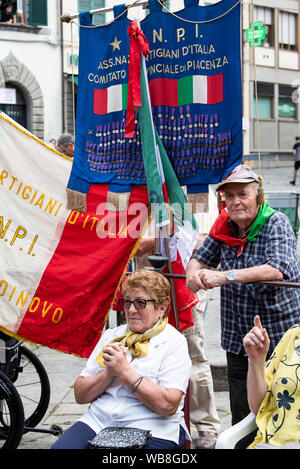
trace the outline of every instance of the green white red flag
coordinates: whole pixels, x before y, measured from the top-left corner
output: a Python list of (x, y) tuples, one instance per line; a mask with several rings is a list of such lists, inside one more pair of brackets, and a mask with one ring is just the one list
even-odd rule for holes
[[(138, 113), (145, 171), (151, 211), (154, 217), (157, 227), (161, 234), (161, 242), (164, 236), (169, 236), (167, 242), (170, 247), (175, 245), (175, 249), (170, 249), (172, 268), (172, 272), (183, 274), (197, 236), (197, 227), (194, 217), (188, 213), (187, 201), (154, 125), (151, 109), (151, 103), (144, 56), (140, 53), (136, 60), (141, 59), (140, 76), (140, 106), (138, 106)], [(184, 280), (176, 280), (176, 303), (181, 306), (178, 310), (179, 328), (182, 330), (193, 325), (192, 307), (198, 302), (197, 297), (188, 290)], [(194, 239), (188, 246), (186, 243), (186, 236)], [(139, 29), (135, 25), (135, 38), (139, 33)], [(161, 246), (162, 252), (165, 248), (163, 241)], [(172, 215), (170, 220), (170, 211)], [(182, 256), (180, 251), (182, 247)]]
[[(195, 218), (189, 211), (186, 197), (178, 180), (153, 122), (151, 107), (152, 103), (151, 101), (146, 71), (145, 58), (141, 56), (142, 63), (141, 70), (141, 105), (138, 109), (140, 129), (143, 152), (143, 158), (151, 209), (158, 228), (169, 226), (171, 232), (174, 234), (184, 267), (186, 266), (189, 259), (198, 234), (198, 230)], [(170, 222), (169, 213), (171, 209), (172, 219)]]

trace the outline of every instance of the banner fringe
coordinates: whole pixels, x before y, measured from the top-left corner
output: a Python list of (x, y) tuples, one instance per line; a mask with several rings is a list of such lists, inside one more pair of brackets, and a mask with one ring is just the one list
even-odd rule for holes
[(130, 196), (130, 192), (118, 193), (110, 191), (108, 191), (107, 194), (107, 204), (110, 204), (109, 210), (111, 210), (112, 206), (114, 207), (116, 212), (127, 211), (128, 209)]
[(41, 345), (31, 340), (18, 335), (18, 334), (12, 332), (1, 326), (0, 327), (0, 331), (11, 337), (16, 339), (17, 340), (21, 342), (24, 342), (30, 345)]
[(87, 210), (87, 194), (83, 193), (67, 188), (66, 190), (67, 194), (67, 208), (71, 210), (76, 210), (80, 212), (85, 213)]

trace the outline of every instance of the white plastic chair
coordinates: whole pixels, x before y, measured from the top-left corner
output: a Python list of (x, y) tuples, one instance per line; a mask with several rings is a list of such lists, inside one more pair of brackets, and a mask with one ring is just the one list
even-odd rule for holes
[[(253, 412), (243, 419), (243, 420), (221, 433), (218, 438), (216, 444), (215, 449), (234, 449), (237, 443), (242, 439), (257, 429), (256, 422), (256, 416)], [(273, 445), (268, 443), (260, 443), (256, 445), (255, 449), (296, 449), (300, 450), (300, 442), (289, 442), (282, 446), (283, 447)]]
[(215, 449), (234, 449), (236, 444), (243, 438), (252, 432), (257, 428), (256, 423), (256, 416), (254, 413), (250, 413), (241, 421), (231, 427), (227, 429), (219, 435), (216, 444)]

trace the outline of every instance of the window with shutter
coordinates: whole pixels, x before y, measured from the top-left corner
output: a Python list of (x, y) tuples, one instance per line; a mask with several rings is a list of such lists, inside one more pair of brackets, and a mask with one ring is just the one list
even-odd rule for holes
[(297, 15), (293, 13), (285, 12), (281, 11), (279, 14), (279, 47), (282, 49), (292, 50), (296, 50), (297, 42), (297, 23), (298, 19)]
[(30, 0), (29, 3), (29, 21), (30, 25), (37, 26), (45, 26), (48, 24), (47, 5), (47, 0)]
[(274, 14), (274, 10), (272, 8), (260, 7), (255, 6), (254, 9), (253, 21), (256, 22), (260, 22), (262, 26), (265, 26), (265, 31), (266, 33), (265, 40), (262, 41), (263, 46), (266, 47), (274, 46), (274, 22), (273, 18)]
[(91, 0), (78, 0), (78, 11), (88, 11), (92, 9), (91, 6)]

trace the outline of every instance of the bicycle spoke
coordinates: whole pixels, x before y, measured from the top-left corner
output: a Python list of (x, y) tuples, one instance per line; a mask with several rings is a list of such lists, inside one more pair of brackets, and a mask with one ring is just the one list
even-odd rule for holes
[(39, 404), (37, 403), (40, 401), (32, 399), (28, 396), (27, 395), (23, 395), (19, 393), (20, 397), (26, 399), (28, 401), (30, 401), (35, 404)]
[(16, 388), (18, 389), (22, 387), (24, 387), (31, 386), (36, 384), (40, 385), (41, 383), (41, 381), (34, 381), (36, 382), (32, 382), (23, 384), (19, 384), (19, 386), (17, 383)]

